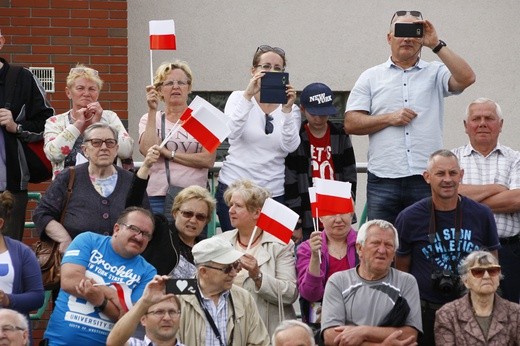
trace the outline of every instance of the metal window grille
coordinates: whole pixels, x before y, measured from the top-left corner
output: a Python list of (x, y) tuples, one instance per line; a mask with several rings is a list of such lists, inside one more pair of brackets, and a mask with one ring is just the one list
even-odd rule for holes
[(47, 93), (54, 93), (55, 91), (55, 71), (54, 67), (29, 67), (29, 70), (39, 79)]

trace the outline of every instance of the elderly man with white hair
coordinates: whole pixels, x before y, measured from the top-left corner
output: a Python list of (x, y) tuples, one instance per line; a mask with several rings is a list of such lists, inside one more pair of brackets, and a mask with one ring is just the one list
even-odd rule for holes
[(0, 311), (0, 345), (20, 346), (24, 346), (29, 345), (29, 325), (27, 319), (20, 313), (16, 311), (6, 308), (2, 308)]

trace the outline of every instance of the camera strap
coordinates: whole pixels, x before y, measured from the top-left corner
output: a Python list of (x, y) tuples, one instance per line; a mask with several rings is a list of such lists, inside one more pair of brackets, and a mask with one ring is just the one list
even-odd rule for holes
[[(432, 245), (433, 256), (431, 256), (431, 260), (432, 268), (436, 268), (434, 261), (435, 254), (438, 254), (435, 247), (434, 242), (437, 231), (437, 224), (435, 206), (431, 197), (427, 201), (430, 212), (429, 234), (428, 235), (430, 244)], [(458, 196), (456, 209), (455, 210), (455, 240), (456, 248), (458, 248), (460, 238), (461, 234), (462, 210), (460, 206), (462, 197)], [(457, 262), (453, 256), (449, 256), (449, 260), (452, 272), (457, 274)], [(440, 236), (440, 240), (442, 245), (447, 249), (449, 244)]]

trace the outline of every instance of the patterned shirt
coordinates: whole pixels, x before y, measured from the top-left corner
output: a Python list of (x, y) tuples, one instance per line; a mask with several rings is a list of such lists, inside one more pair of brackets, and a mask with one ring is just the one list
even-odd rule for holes
[[(143, 340), (136, 338), (130, 338), (128, 341), (129, 346), (153, 346), (157, 345), (155, 344), (145, 335), (144, 339)], [(180, 340), (176, 340), (174, 346), (184, 346), (183, 344), (178, 341)]]
[[(230, 293), (227, 291), (220, 295), (217, 307), (213, 302), (213, 300), (206, 298), (203, 295), (202, 298), (205, 308), (207, 308), (221, 336), (223, 345), (227, 345), (226, 341), (227, 321), (228, 314), (227, 299)], [(206, 323), (206, 346), (221, 346), (212, 328), (211, 327), (210, 323)]]
[[(498, 144), (494, 150), (485, 157), (474, 149), (470, 144), (452, 150), (458, 158), (461, 166), (464, 170), (464, 175), (462, 183), (479, 185), (488, 184), (499, 184), (504, 186), (511, 190), (520, 188), (520, 152), (514, 150), (508, 147)], [(520, 211), (513, 213), (494, 213), (498, 234), (500, 238), (506, 238), (516, 235), (520, 229)]]

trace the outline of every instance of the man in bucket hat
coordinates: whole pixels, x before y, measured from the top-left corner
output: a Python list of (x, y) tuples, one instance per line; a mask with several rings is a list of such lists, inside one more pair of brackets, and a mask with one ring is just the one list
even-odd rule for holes
[(331, 179), (341, 181), (347, 181), (352, 183), (352, 193), (355, 198), (357, 177), (356, 172), (356, 164), (353, 147), (349, 135), (344, 131), (343, 124), (329, 122), (329, 117), (337, 115), (337, 111), (333, 104), (333, 94), (330, 88), (322, 83), (312, 83), (304, 88), (300, 97), (300, 107), (302, 115), (306, 118), (300, 129), (301, 142), (297, 150), (287, 156), (285, 162), (285, 204), (301, 216), (293, 236), (294, 243), (298, 243), (309, 238), (310, 234), (314, 229), (310, 207), (308, 189), (312, 184), (312, 178)]
[(235, 250), (229, 241), (218, 237), (213, 237), (199, 242), (193, 247), (192, 252), (197, 270), (197, 276), (199, 291), (194, 295), (180, 295), (183, 314), (180, 325), (179, 336), (181, 340), (189, 341), (190, 345), (215, 345), (219, 346), (228, 345), (269, 345), (269, 336), (266, 328), (258, 312), (256, 305), (248, 291), (232, 284), (241, 268), (240, 259), (244, 253)]

